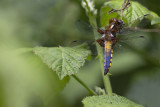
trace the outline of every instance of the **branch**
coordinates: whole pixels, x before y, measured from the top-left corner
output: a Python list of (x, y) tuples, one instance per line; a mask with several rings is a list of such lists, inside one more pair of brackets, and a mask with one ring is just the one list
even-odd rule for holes
[(134, 27), (133, 29), (138, 31), (147, 32), (151, 32), (160, 33), (160, 29), (142, 29), (138, 27)]
[(129, 0), (124, 0), (124, 2), (121, 8), (122, 9), (113, 9), (107, 13), (109, 14), (115, 12), (121, 11), (121, 21), (122, 19), (124, 9), (127, 9), (128, 12), (128, 6), (129, 8), (130, 4)]
[(76, 80), (85, 88), (86, 88), (87, 91), (91, 94), (97, 96), (97, 94), (91, 89), (83, 82), (76, 76), (74, 75), (71, 76)]

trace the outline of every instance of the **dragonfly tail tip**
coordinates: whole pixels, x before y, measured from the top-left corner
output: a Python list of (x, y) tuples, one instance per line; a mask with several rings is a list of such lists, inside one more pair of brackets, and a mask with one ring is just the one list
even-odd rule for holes
[(109, 72), (107, 72), (105, 70), (104, 75), (105, 75)]

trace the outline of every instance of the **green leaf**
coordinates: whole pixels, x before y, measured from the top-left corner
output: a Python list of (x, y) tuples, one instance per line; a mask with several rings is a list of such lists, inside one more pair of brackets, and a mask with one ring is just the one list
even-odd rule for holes
[(86, 98), (82, 101), (85, 107), (144, 107), (141, 105), (139, 105), (123, 97), (119, 96), (115, 94), (111, 96), (106, 95), (96, 96), (88, 97)]
[(151, 25), (158, 24), (160, 24), (160, 17), (156, 18), (153, 18), (152, 22), (151, 20)]
[(158, 18), (159, 17), (158, 14), (154, 13), (156, 12), (150, 11), (150, 15), (154, 17), (152, 18)]
[[(139, 3), (134, 1), (130, 1), (131, 5), (128, 9), (128, 11), (125, 9), (123, 13), (123, 19), (126, 24), (128, 24), (128, 26), (133, 26), (137, 25), (139, 21), (140, 21), (147, 15), (148, 15), (147, 18), (151, 20), (156, 17), (157, 17), (159, 16), (155, 13), (151, 11), (150, 11), (145, 7)], [(120, 9), (124, 1), (125, 0), (111, 0), (113, 1), (106, 2), (102, 8), (101, 9), (101, 26), (106, 26), (108, 23), (110, 18), (120, 18), (120, 13), (121, 12), (108, 14), (106, 13), (112, 9)]]
[(102, 27), (106, 26), (109, 22), (109, 19), (114, 18), (120, 18), (119, 14), (118, 13), (114, 13), (108, 14), (108, 13), (111, 9), (108, 3), (108, 1), (105, 5), (105, 6), (102, 7), (100, 11), (100, 17), (101, 15), (100, 22)]
[(43, 61), (45, 63), (49, 66), (50, 69), (51, 67), (54, 72), (55, 70), (60, 79), (62, 79), (66, 76), (69, 76), (73, 74), (77, 73), (81, 66), (83, 66), (85, 62), (85, 60), (90, 53), (90, 51), (84, 48), (87, 46), (84, 44), (82, 45), (76, 46), (72, 48), (68, 47), (50, 47), (52, 48), (44, 47), (38, 47), (34, 48), (35, 55), (36, 53)]

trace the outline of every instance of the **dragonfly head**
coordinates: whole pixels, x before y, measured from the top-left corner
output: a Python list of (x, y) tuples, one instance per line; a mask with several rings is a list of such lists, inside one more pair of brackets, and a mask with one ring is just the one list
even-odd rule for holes
[(124, 20), (113, 18), (109, 20), (109, 24), (112, 30), (112, 31), (116, 32), (120, 30), (121, 28), (122, 30), (123, 25), (124, 25), (126, 24), (122, 21)]
[(118, 19), (116, 25), (120, 27), (121, 28), (126, 24), (122, 21), (124, 20), (119, 19), (119, 21)]

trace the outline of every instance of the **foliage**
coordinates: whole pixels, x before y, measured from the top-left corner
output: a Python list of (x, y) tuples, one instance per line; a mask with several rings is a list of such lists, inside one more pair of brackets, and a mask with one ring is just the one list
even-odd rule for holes
[(35, 55), (36, 53), (43, 61), (44, 62), (49, 66), (50, 69), (51, 67), (54, 72), (55, 70), (60, 79), (62, 79), (66, 76), (70, 76), (77, 73), (80, 67), (84, 65), (85, 60), (88, 55), (89, 55), (90, 51), (85, 49), (85, 44), (82, 45), (73, 47), (74, 48), (66, 47), (61, 47), (61, 46), (53, 48), (42, 47), (38, 47), (34, 48)]
[(108, 96), (109, 95), (94, 96), (85, 98), (82, 102), (83, 102), (85, 107), (94, 107), (92, 106), (97, 107), (144, 107), (142, 106), (137, 104), (123, 97), (119, 96), (115, 94), (116, 95)]
[[(139, 32), (130, 36), (141, 35), (146, 37), (142, 40), (130, 40), (130, 45), (126, 45), (125, 49), (117, 53), (117, 48), (114, 48), (113, 63), (110, 71), (112, 88), (110, 82), (109, 75), (103, 77), (103, 49), (97, 44), (91, 44), (89, 49), (86, 44), (79, 45), (72, 47), (67, 46), (74, 40), (83, 40), (87, 38), (95, 39), (99, 38), (96, 29), (93, 30), (93, 34), (90, 38), (85, 32), (78, 32), (75, 26), (76, 20), (81, 19), (89, 23), (93, 28), (97, 28), (98, 21), (102, 27), (107, 26), (109, 18), (120, 18), (120, 12), (108, 14), (106, 13), (112, 9), (120, 9), (124, 0), (113, 0), (109, 1), (103, 0), (96, 1), (90, 0), (82, 0), (82, 2), (75, 0), (65, 0), (67, 1), (57, 0), (36, 1), (28, 0), (15, 0), (14, 2), (10, 0), (2, 0), (0, 3), (1, 7), (0, 12), (0, 62), (0, 107), (44, 107), (42, 106), (49, 107), (69, 107), (82, 106), (81, 100), (85, 106), (98, 106), (107, 105), (110, 107), (119, 105), (120, 106), (138, 106), (145, 105), (155, 107), (159, 106), (159, 85), (160, 57), (160, 39), (159, 32), (150, 33), (146, 32)], [(150, 23), (145, 28), (155, 31), (159, 31), (160, 22), (159, 17), (158, 0), (148, 1), (140, 0), (142, 1), (131, 1), (131, 5), (128, 9), (128, 12), (125, 8), (123, 15), (123, 19), (127, 27), (139, 26), (139, 24), (145, 24)], [(92, 56), (91, 60), (85, 61), (96, 46), (98, 57)], [(97, 86), (95, 92), (90, 88)], [(86, 97), (88, 93), (95, 96)], [(135, 102), (132, 102), (126, 98), (132, 99)], [(104, 87), (104, 89), (98, 88), (100, 87)], [(112, 89), (115, 94), (112, 93)], [(142, 105), (135, 104), (137, 103)]]
[[(125, 22), (125, 25), (126, 23), (129, 27), (134, 26), (136, 26), (138, 22), (139, 22), (145, 17), (149, 18), (151, 20), (155, 19), (153, 18), (158, 18), (159, 16), (155, 13), (149, 10), (148, 9), (137, 2), (135, 1), (131, 1), (130, 4), (131, 2), (131, 6), (127, 9), (125, 10), (123, 14), (123, 18)], [(116, 18), (120, 18), (120, 13), (116, 13), (112, 14), (112, 13), (109, 15), (106, 13), (112, 9), (120, 9), (123, 3), (123, 0), (111, 0), (113, 1), (106, 2), (102, 8), (101, 9), (101, 26), (106, 26), (108, 24), (109, 20), (109, 19), (114, 17)]]

